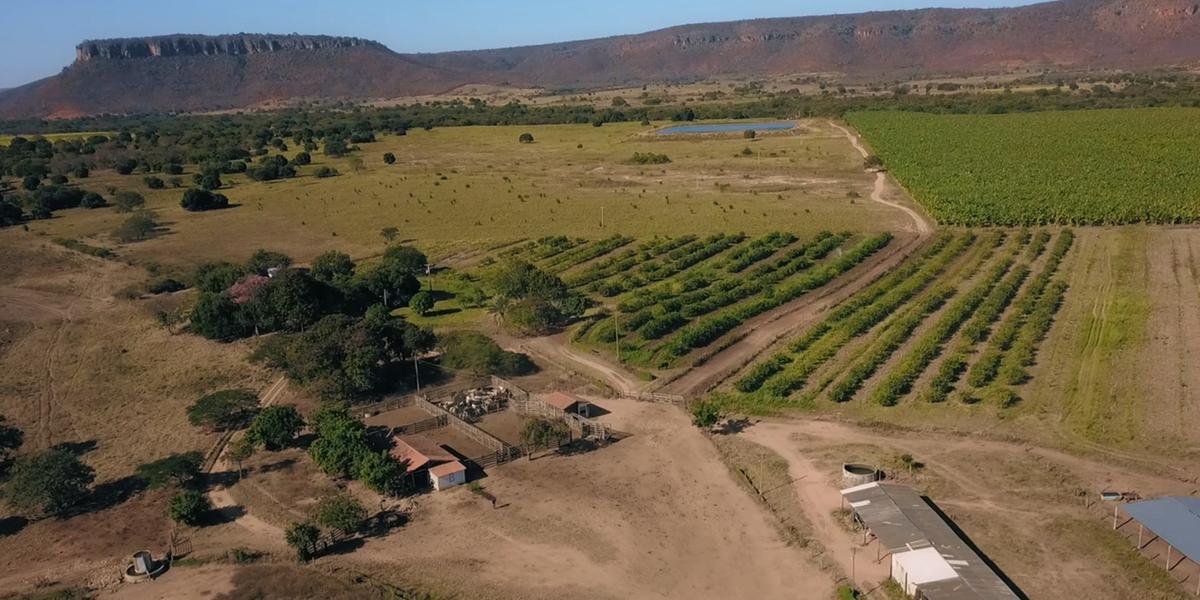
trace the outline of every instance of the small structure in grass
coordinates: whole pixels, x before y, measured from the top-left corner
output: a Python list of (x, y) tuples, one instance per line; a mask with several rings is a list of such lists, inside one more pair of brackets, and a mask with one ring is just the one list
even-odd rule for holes
[(131, 583), (137, 583), (151, 580), (157, 577), (167, 570), (168, 564), (166, 561), (155, 561), (149, 551), (139, 551), (133, 555), (131, 564), (127, 565), (124, 571), (124, 580)]

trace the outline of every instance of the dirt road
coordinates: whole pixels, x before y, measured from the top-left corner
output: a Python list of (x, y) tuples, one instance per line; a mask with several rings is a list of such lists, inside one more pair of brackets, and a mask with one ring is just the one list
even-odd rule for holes
[[(256, 535), (263, 536), (263, 540), (283, 540), (283, 531), (277, 527), (247, 512), (241, 512), (234, 518), (234, 522)], [(214, 509), (218, 510), (231, 508), (238, 505), (225, 486), (216, 486), (207, 493)], [(225, 472), (232, 471), (236, 468), (224, 457), (231, 444), (243, 436), (245, 432), (239, 432), (230, 437), (222, 446), (218, 458), (209, 472)], [(287, 387), (288, 382), (286, 376), (282, 376), (263, 393), (260, 405), (264, 407), (270, 406), (276, 402)]]
[[(922, 215), (915, 210), (907, 206), (886, 200), (883, 196), (887, 183), (887, 174), (881, 171), (877, 173), (871, 199), (876, 202), (905, 212), (913, 222), (913, 231), (923, 237), (931, 234), (933, 230), (932, 224)], [(858, 137), (847, 129), (830, 120), (829, 124), (843, 133), (855, 149), (861, 154), (864, 159), (868, 157), (869, 153), (861, 143)]]
[(555, 335), (521, 340), (517, 346), (509, 349), (529, 353), (548, 361), (552, 364), (569, 371), (576, 371), (599, 379), (618, 392), (629, 393), (640, 391), (646, 387), (646, 383), (638, 379), (623, 368), (596, 354), (574, 348), (565, 333)]

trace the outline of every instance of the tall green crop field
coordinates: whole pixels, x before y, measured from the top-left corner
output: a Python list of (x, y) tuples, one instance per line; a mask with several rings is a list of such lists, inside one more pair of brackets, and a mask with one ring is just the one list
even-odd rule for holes
[(1131, 223), (1176, 223), (1200, 221), (1200, 108), (1156, 108), (985, 115), (941, 115), (887, 112), (854, 113), (847, 116), (892, 173), (940, 223), (955, 225), (1027, 225), (1053, 223), (1088, 225)]

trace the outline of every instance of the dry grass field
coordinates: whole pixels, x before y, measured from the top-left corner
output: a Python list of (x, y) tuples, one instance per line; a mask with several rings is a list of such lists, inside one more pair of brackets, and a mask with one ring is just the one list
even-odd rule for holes
[[(849, 537), (835, 519), (837, 466), (847, 457), (887, 465), (906, 452), (927, 464), (920, 472), (897, 475), (930, 494), (1031, 598), (1056, 598), (1063, 588), (1094, 598), (1176, 598), (1169, 583), (1078, 501), (1079, 490), (1130, 489), (1145, 495), (1195, 492), (1200, 440), (1194, 360), (1200, 353), (1200, 282), (1196, 275), (1200, 229), (1131, 226), (1118, 229), (1081, 228), (1058, 273), (1070, 287), (1013, 406), (948, 401), (934, 405), (910, 396), (892, 407), (861, 401), (774, 406), (785, 417), (753, 423), (741, 434), (711, 440), (673, 406), (597, 398), (612, 425), (632, 436), (594, 452), (511, 463), (491, 470), (481, 485), (501, 500), (496, 510), (465, 487), (404, 502), (412, 521), (353, 552), (324, 557), (309, 567), (294, 567), (278, 529), (306, 515), (317, 496), (336, 487), (299, 449), (254, 457), (248, 477), (228, 491), (252, 518), (191, 530), (196, 559), (149, 588), (106, 588), (109, 597), (246, 598), (299, 596), (360, 597), (386, 593), (358, 574), (455, 598), (620, 598), (831, 597), (848, 572)], [(264, 390), (276, 376), (246, 362), (252, 343), (218, 344), (156, 325), (154, 312), (186, 302), (190, 291), (149, 299), (125, 299), (121, 290), (146, 282), (148, 265), (179, 273), (208, 259), (242, 260), (260, 246), (288, 253), (302, 264), (331, 248), (368, 260), (385, 247), (379, 229), (388, 226), (444, 264), (463, 270), (520, 240), (560, 234), (594, 240), (622, 233), (642, 243), (655, 237), (787, 231), (809, 241), (821, 230), (900, 233), (884, 252), (845, 275), (846, 290), (826, 290), (757, 317), (715, 344), (683, 388), (708, 389), (707, 372), (737, 372), (754, 356), (777, 349), (925, 243), (902, 212), (870, 201), (874, 179), (843, 135), (824, 121), (805, 121), (797, 131), (749, 141), (738, 136), (659, 139), (637, 124), (433, 129), (364, 145), (357, 157), (330, 160), (320, 155), (293, 180), (257, 184), (239, 175), (226, 178), (234, 209), (192, 214), (178, 207), (179, 190), (147, 190), (139, 177), (96, 171), (85, 186), (139, 190), (166, 230), (148, 241), (119, 245), (108, 234), (124, 217), (110, 209), (60, 211), (53, 218), (0, 232), (0, 413), (27, 432), (32, 449), (72, 442), (97, 471), (97, 483), (116, 490), (137, 465), (176, 452), (209, 449), (217, 438), (188, 425), (183, 409), (203, 393), (229, 386)], [(54, 562), (59, 583), (106, 586), (123, 558), (139, 548), (162, 549), (170, 529), (162, 493), (150, 492), (72, 519), (14, 523), (0, 514), (0, 591), (40, 588), (49, 565), (29, 559), (26, 548), (41, 548)], [(504, 347), (533, 346), (542, 372), (528, 383), (536, 389), (586, 388), (590, 364), (617, 374), (622, 387), (658, 387), (586, 346), (571, 348), (568, 335), (528, 340), (496, 335)], [(943, 275), (964, 289), (980, 283), (991, 255), (976, 248)], [(435, 327), (497, 327), (481, 308), (413, 320)], [(117, 260), (88, 257), (50, 242), (60, 235), (115, 249)], [(850, 344), (814, 381), (832, 377), (867, 346)], [(226, 553), (238, 547), (267, 552), (260, 566), (233, 564)], [(666, 165), (629, 165), (634, 151), (670, 155)], [(887, 573), (860, 565), (858, 587), (869, 589)], [(1016, 252), (1016, 230), (978, 230), (980, 238), (1003, 232), (1009, 240), (997, 252)], [(312, 397), (291, 387), (283, 402), (313, 409)], [(311, 171), (328, 164), (343, 175), (318, 180)], [(780, 491), (762, 499), (752, 491), (758, 483)], [(497, 432), (511, 436), (517, 424), (496, 422)], [(888, 198), (907, 203), (901, 189), (889, 187)], [(352, 485), (374, 510), (378, 498)], [(870, 394), (883, 378), (875, 375), (862, 390)], [(382, 153), (395, 152), (398, 164), (384, 165)], [(528, 130), (536, 143), (516, 142)]]
[[(781, 229), (809, 235), (820, 230), (888, 231), (902, 226), (904, 215), (868, 201), (873, 178), (862, 170), (862, 159), (826, 121), (807, 121), (790, 134), (766, 135), (751, 143), (740, 136), (657, 138), (635, 123), (621, 124), (443, 128), (383, 138), (350, 158), (332, 160), (320, 155), (296, 179), (253, 183), (242, 175), (223, 176), (229, 188), (221, 190), (237, 207), (222, 211), (188, 213), (179, 207), (180, 189), (148, 190), (138, 177), (98, 171), (85, 184), (94, 189), (134, 189), (142, 193), (168, 229), (161, 237), (116, 248), (122, 257), (142, 263), (182, 266), (220, 258), (241, 259), (264, 245), (305, 261), (328, 249), (339, 249), (361, 258), (382, 251), (381, 227), (397, 226), (401, 239), (411, 240), (437, 257), (521, 238), (563, 235), (597, 238), (620, 234), (638, 237), (726, 232), (760, 233)], [(110, 209), (63, 211), (50, 220), (30, 224), (30, 230), (114, 246), (109, 234), (124, 218)], [(630, 165), (634, 152), (665, 153), (673, 162), (663, 165)], [(342, 175), (321, 180), (310, 175), (320, 166), (334, 166)], [(382, 154), (393, 152), (399, 161), (391, 166), (383, 164)], [(535, 137), (533, 144), (518, 144), (518, 137), (527, 131)], [(362, 160), (361, 171), (354, 170), (355, 159)]]

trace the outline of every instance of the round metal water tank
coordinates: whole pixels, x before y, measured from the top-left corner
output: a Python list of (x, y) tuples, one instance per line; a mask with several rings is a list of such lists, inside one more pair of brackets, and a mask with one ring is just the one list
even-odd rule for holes
[(154, 562), (150, 553), (146, 551), (139, 551), (133, 555), (133, 561), (134, 573), (140, 575), (149, 574), (154, 568)]
[(874, 482), (881, 479), (881, 474), (880, 470), (873, 466), (864, 464), (846, 463), (843, 467), (842, 484), (847, 488)]

